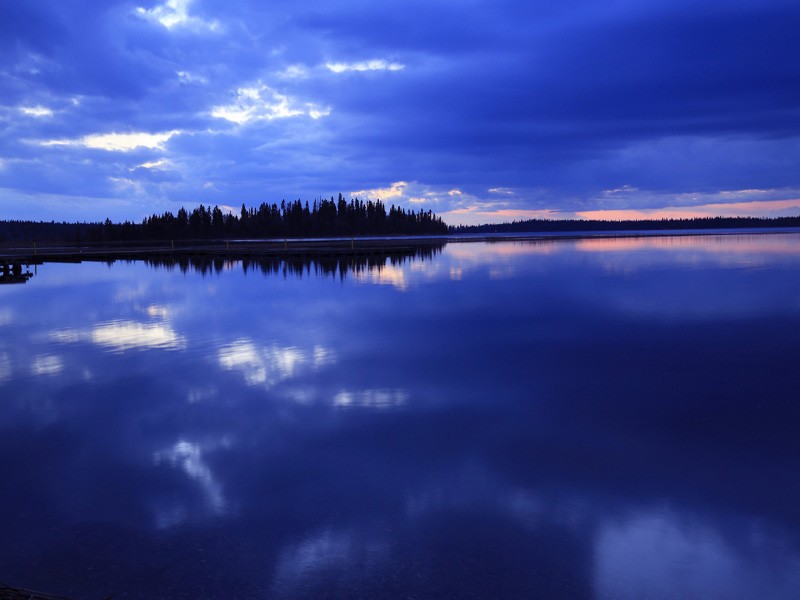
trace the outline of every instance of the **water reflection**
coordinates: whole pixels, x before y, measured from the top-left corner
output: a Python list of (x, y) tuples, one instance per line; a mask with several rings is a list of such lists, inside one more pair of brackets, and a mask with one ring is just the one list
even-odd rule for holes
[[(203, 457), (205, 451), (199, 444), (180, 440), (173, 446), (166, 450), (159, 451), (154, 454), (154, 465), (168, 464), (180, 469), (191, 479), (198, 484), (202, 491), (209, 509), (217, 514), (225, 511), (226, 503), (223, 495), (222, 488)], [(175, 526), (187, 518), (188, 511), (184, 507), (178, 506), (172, 506), (167, 510), (163, 507), (158, 511), (156, 521), (159, 528)]]
[(777, 254), (796, 255), (800, 250), (800, 237), (796, 233), (780, 234), (762, 234), (736, 234), (733, 241), (730, 234), (674, 235), (662, 235), (631, 237), (612, 236), (580, 239), (575, 241), (575, 246), (578, 250), (590, 252), (625, 252), (655, 249), (671, 252), (678, 250), (693, 250), (706, 253), (722, 253), (726, 255), (757, 254), (773, 255)]
[(262, 384), (270, 386), (280, 381), (292, 378), (298, 368), (310, 362), (317, 367), (334, 361), (333, 352), (319, 346), (315, 347), (310, 354), (293, 347), (279, 347), (274, 345), (270, 347), (258, 348), (250, 340), (242, 339), (234, 342), (219, 349), (219, 363), (225, 370), (237, 370), (241, 371), (248, 385), (255, 385)]
[(0, 384), (6, 380), (10, 379), (12, 374), (10, 360), (7, 352), (2, 352), (0, 355)]
[(21, 284), (25, 283), (35, 275), (30, 272), (30, 265), (23, 262), (12, 260), (0, 260), (0, 285), (7, 284)]
[(666, 243), (659, 241), (588, 244), (578, 241), (453, 244), (421, 260), (385, 261), (354, 271), (271, 268), (236, 262), (213, 272), (132, 263), (48, 265), (25, 286), (7, 286), (0, 294), (0, 459), (6, 493), (0, 495), (0, 571), (7, 583), (91, 598), (116, 594), (146, 597), (489, 597), (612, 598), (659, 597), (791, 598), (800, 595), (800, 490), (794, 480), (800, 463), (798, 387), (794, 367), (800, 348), (800, 252), (791, 252), (799, 236), (713, 237)]
[(63, 361), (60, 356), (52, 355), (39, 355), (34, 358), (33, 364), (31, 370), (36, 375), (58, 375), (63, 369)]
[(372, 389), (355, 392), (347, 391), (341, 391), (334, 396), (333, 403), (334, 406), (343, 408), (360, 407), (367, 408), (384, 409), (401, 406), (405, 404), (408, 398), (408, 394), (403, 390), (381, 389)]
[(605, 524), (598, 534), (596, 543), (595, 582), (599, 597), (625, 598), (716, 598), (747, 599), (764, 597), (764, 582), (770, 582), (768, 598), (793, 598), (800, 587), (800, 551), (776, 532), (769, 532), (755, 522), (750, 531), (740, 533), (739, 539), (726, 539), (723, 533), (704, 523), (665, 511), (631, 515), (625, 521)]
[(93, 343), (106, 347), (113, 351), (122, 352), (133, 349), (155, 349), (178, 350), (184, 347), (186, 341), (168, 326), (161, 324), (151, 324), (126, 321), (115, 321), (108, 323), (98, 324), (92, 330), (90, 336)]
[(180, 255), (172, 257), (154, 257), (144, 261), (153, 266), (170, 269), (177, 268), (184, 273), (191, 271), (203, 274), (218, 273), (240, 267), (244, 272), (258, 271), (265, 275), (274, 274), (303, 276), (311, 274), (344, 278), (351, 272), (358, 276), (365, 273), (374, 273), (379, 274), (385, 269), (391, 270), (395, 267), (416, 261), (431, 260), (441, 252), (444, 246), (441, 242), (388, 250), (377, 248), (341, 253), (318, 251), (310, 252), (306, 255), (300, 254), (266, 256), (214, 257), (207, 255)]
[(336, 585), (342, 589), (358, 589), (360, 582), (385, 566), (391, 558), (390, 546), (383, 539), (366, 536), (357, 531), (335, 531), (327, 528), (309, 536), (298, 543), (290, 545), (282, 550), (277, 562), (269, 595), (278, 598), (312, 597), (326, 592), (318, 586), (320, 581), (328, 579), (336, 581)]

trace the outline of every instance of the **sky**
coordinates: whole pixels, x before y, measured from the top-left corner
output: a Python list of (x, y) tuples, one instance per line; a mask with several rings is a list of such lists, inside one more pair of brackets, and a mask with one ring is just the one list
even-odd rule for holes
[(141, 221), (147, 215), (203, 205), (227, 208), (345, 195), (439, 213), (448, 224), (499, 222), (532, 218), (623, 218), (734, 215), (800, 215), (800, 3), (794, 0), (416, 0), (369, 2), (362, 0), (103, 0), (0, 0), (0, 219)]

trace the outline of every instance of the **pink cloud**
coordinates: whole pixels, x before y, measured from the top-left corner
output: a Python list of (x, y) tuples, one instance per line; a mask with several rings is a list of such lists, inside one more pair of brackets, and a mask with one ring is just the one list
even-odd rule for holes
[(795, 215), (800, 211), (800, 199), (752, 201), (726, 203), (711, 203), (694, 206), (678, 207), (668, 207), (652, 209), (606, 209), (583, 211), (576, 213), (579, 218), (591, 220), (631, 220), (654, 219), (684, 219), (700, 217), (735, 216), (769, 217)]

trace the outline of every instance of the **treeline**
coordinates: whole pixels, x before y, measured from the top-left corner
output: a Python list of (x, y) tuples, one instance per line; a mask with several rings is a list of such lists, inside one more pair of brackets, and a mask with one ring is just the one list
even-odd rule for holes
[(85, 241), (96, 238), (98, 242), (102, 234), (102, 224), (96, 223), (39, 222), (15, 220), (0, 221), (0, 242), (26, 242), (35, 240), (41, 242), (62, 242)]
[(314, 201), (312, 206), (299, 200), (289, 203), (282, 201), (280, 205), (263, 203), (256, 208), (248, 208), (243, 204), (239, 214), (226, 212), (219, 208), (201, 205), (188, 212), (183, 206), (177, 213), (167, 212), (146, 217), (141, 223), (124, 222), (115, 223), (108, 219), (103, 223), (69, 223), (18, 221), (0, 221), (0, 242), (35, 240), (57, 242), (105, 242), (182, 239), (211, 239), (385, 235), (434, 235), (447, 233), (447, 225), (430, 210), (416, 212), (392, 205), (388, 211), (382, 201), (363, 201), (357, 198), (347, 201), (340, 193), (338, 199)]
[(449, 233), (512, 233), (535, 232), (575, 232), (653, 230), (725, 229), (752, 228), (800, 227), (800, 216), (767, 218), (749, 217), (703, 217), (679, 219), (625, 220), (620, 221), (602, 220), (556, 220), (536, 219), (516, 221), (509, 223), (466, 226), (449, 226)]
[(447, 234), (447, 225), (431, 211), (409, 211), (392, 205), (388, 211), (382, 201), (362, 201), (356, 198), (347, 202), (340, 193), (338, 199), (314, 201), (312, 206), (299, 200), (289, 203), (282, 201), (280, 205), (263, 203), (258, 208), (248, 208), (243, 204), (239, 215), (223, 212), (218, 206), (205, 208), (202, 204), (190, 213), (181, 208), (176, 215), (168, 212), (146, 218), (143, 223), (144, 236), (149, 239), (272, 237), (320, 237), (398, 234), (413, 235)]
[(131, 242), (153, 240), (312, 237), (334, 237), (374, 235), (425, 235), (548, 232), (573, 232), (761, 228), (800, 228), (800, 216), (764, 218), (754, 217), (704, 217), (680, 219), (624, 220), (558, 220), (536, 219), (497, 224), (448, 226), (430, 210), (416, 212), (393, 206), (387, 211), (382, 201), (345, 200), (341, 193), (337, 199), (314, 201), (311, 206), (298, 200), (289, 203), (282, 201), (280, 205), (263, 203), (256, 208), (241, 207), (239, 214), (226, 212), (217, 206), (207, 207), (201, 204), (190, 212), (183, 207), (175, 214), (168, 212), (147, 217), (140, 223), (129, 222), (114, 223), (109, 219), (102, 223), (39, 222), (14, 220), (0, 221), (0, 243), (32, 241), (82, 243)]

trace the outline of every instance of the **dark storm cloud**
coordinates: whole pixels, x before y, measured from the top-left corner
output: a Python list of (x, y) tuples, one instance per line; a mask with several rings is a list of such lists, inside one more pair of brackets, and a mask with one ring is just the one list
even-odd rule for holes
[(97, 217), (106, 217), (105, 202), (114, 199), (128, 205), (127, 217), (138, 219), (151, 210), (199, 201), (231, 205), (354, 191), (377, 195), (397, 182), (409, 182), (393, 200), (404, 203), (422, 197), (435, 210), (475, 211), (494, 221), (505, 211), (557, 210), (568, 214), (580, 210), (687, 205), (726, 198), (735, 203), (741, 190), (763, 190), (763, 199), (800, 199), (800, 61), (800, 7), (788, 2), (514, 2), (457, 1), (260, 3), (213, 0), (167, 0), (163, 2), (0, 2), (0, 183), (3, 213), (26, 214), (25, 198), (35, 193), (97, 197)]
[[(491, 55), (463, 60), (456, 70), (432, 74), (419, 80), (409, 77), (365, 96), (351, 95), (342, 102), (356, 113), (396, 116), (389, 123), (403, 122), (393, 133), (399, 143), (423, 135), (424, 144), (441, 144), (440, 152), (454, 146), (492, 150), (498, 146), (531, 148), (535, 157), (539, 146), (554, 152), (557, 162), (566, 157), (593, 156), (597, 148), (612, 148), (631, 141), (666, 136), (752, 133), (764, 138), (794, 136), (800, 123), (800, 63), (788, 59), (791, 50), (800, 51), (794, 32), (800, 23), (800, 8), (766, 15), (744, 13), (739, 15), (667, 14), (622, 22), (574, 25), (566, 32), (557, 31), (526, 48), (500, 58)], [(411, 120), (417, 127), (405, 127)]]

